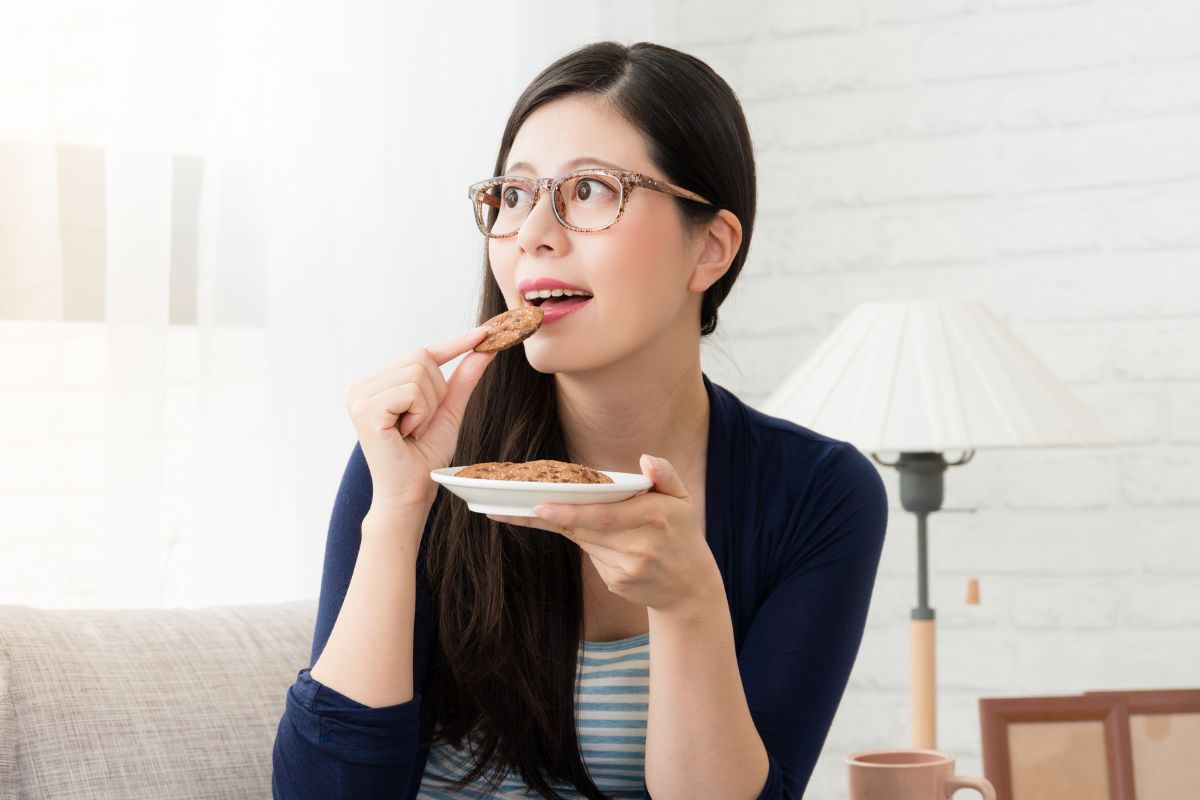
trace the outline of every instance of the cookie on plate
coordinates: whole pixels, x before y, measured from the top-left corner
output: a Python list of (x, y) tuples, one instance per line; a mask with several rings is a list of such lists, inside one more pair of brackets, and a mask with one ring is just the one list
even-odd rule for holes
[(488, 336), (472, 349), (478, 352), (487, 352), (504, 350), (522, 342), (538, 330), (543, 322), (544, 312), (540, 307), (528, 306), (509, 310), (495, 316), (483, 323), (488, 327)]
[(486, 462), (474, 464), (464, 467), (455, 473), (456, 477), (522, 481), (537, 481), (561, 483), (580, 483), (609, 484), (613, 483), (612, 478), (599, 471), (581, 464), (544, 459), (525, 462)]

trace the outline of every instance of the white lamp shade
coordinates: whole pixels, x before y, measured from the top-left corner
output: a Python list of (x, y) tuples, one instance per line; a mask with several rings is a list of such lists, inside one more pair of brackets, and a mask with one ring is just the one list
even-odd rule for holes
[(760, 410), (854, 444), (864, 452), (940, 452), (999, 447), (1093, 446), (1111, 444), (1113, 440), (1100, 424), (982, 302), (972, 301), (869, 302), (856, 307), (804, 363), (769, 396)]

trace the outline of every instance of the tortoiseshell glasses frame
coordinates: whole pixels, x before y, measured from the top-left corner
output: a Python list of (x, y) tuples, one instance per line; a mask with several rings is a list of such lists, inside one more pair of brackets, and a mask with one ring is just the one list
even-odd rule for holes
[[(588, 233), (606, 230), (617, 224), (623, 215), (629, 198), (635, 188), (640, 187), (708, 205), (714, 204), (700, 195), (676, 185), (633, 171), (602, 168), (588, 168), (571, 172), (556, 178), (531, 178), (523, 176), (500, 176), (477, 182), (468, 187), (468, 196), (472, 203), (478, 228), (488, 238), (509, 238), (516, 235), (543, 191), (547, 191), (552, 199), (551, 205), (557, 222), (569, 230)], [(619, 204), (612, 220), (605, 224), (593, 227), (581, 227), (570, 223), (564, 218), (565, 204), (561, 201), (559, 189), (565, 181), (586, 176), (607, 177), (615, 180), (620, 188)], [(516, 227), (512, 232), (496, 234), (489, 231), (489, 223), (484, 217), (486, 204), (498, 214), (502, 197), (492, 193), (505, 184), (516, 184), (524, 187), (529, 198), (524, 216), (516, 221)]]

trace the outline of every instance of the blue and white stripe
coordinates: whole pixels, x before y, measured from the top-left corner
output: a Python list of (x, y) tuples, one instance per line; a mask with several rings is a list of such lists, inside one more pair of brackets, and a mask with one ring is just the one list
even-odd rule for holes
[[(597, 787), (611, 798), (641, 798), (644, 778), (644, 758), (649, 689), (649, 632), (613, 642), (581, 642), (579, 649), (580, 674), (577, 680), (576, 716), (578, 736), (584, 761)], [(441, 744), (430, 748), (417, 800), (454, 800), (458, 798), (528, 798), (536, 796), (518, 776), (506, 776), (498, 793), (488, 791), (484, 782), (478, 781), (474, 788), (452, 789), (448, 781), (467, 773), (469, 752)], [(580, 798), (584, 796), (573, 788), (556, 788), (563, 797)]]

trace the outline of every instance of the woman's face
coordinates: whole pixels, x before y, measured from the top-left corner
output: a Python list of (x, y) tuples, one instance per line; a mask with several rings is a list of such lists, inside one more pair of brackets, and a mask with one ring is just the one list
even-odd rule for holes
[[(581, 372), (616, 363), (680, 325), (697, 330), (700, 294), (688, 290), (693, 261), (681, 219), (672, 196), (641, 187), (633, 189), (621, 219), (608, 230), (584, 233), (567, 230), (556, 221), (548, 194), (543, 192), (515, 237), (488, 240), (490, 264), (509, 309), (530, 305), (517, 287), (538, 278), (552, 278), (591, 293), (594, 297), (570, 313), (546, 320), (538, 332), (523, 343), (528, 362), (541, 373)], [(585, 167), (616, 167), (666, 179), (649, 159), (640, 133), (596, 97), (574, 95), (548, 103), (531, 114), (518, 131), (502, 173), (530, 177), (554, 177)]]

